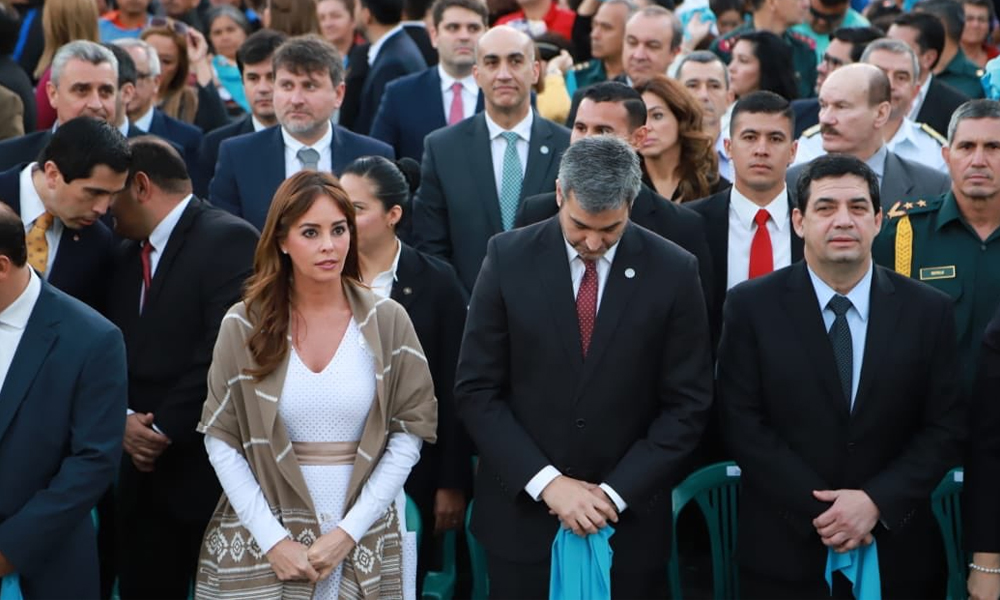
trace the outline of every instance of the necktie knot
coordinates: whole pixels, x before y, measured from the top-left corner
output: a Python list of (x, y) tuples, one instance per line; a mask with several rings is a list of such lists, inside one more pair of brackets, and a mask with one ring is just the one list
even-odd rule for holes
[(49, 230), (52, 226), (54, 222), (54, 214), (47, 212), (43, 212), (35, 221), (33, 225), (34, 228), (38, 228), (44, 231)]
[(49, 248), (46, 233), (52, 226), (54, 221), (54, 215), (48, 212), (43, 212), (34, 222), (26, 235), (26, 240), (28, 259), (29, 264), (40, 274), (45, 274), (47, 270), (49, 255)]
[(838, 317), (846, 315), (847, 311), (852, 307), (852, 302), (847, 297), (840, 295), (834, 295), (828, 303), (827, 307), (834, 312), (834, 314)]
[(765, 209), (759, 209), (754, 218), (755, 223), (760, 227), (765, 227), (767, 222), (770, 218), (770, 213)]
[(317, 150), (307, 147), (303, 147), (297, 151), (296, 155), (298, 159), (303, 165), (303, 169), (318, 170), (318, 163), (320, 158), (320, 154)]
[(463, 88), (463, 86), (461, 82), (456, 81), (451, 85), (451, 89), (453, 93), (453, 94), (460, 95)]
[(519, 137), (517, 133), (510, 131), (505, 131), (500, 134), (506, 141), (508, 145), (513, 144), (517, 141)]

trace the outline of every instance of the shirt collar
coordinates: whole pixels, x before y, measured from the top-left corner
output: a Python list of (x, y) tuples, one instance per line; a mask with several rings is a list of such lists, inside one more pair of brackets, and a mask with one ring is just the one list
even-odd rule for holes
[(121, 132), (124, 137), (128, 138), (128, 134), (130, 126), (130, 122), (128, 118), (126, 118), (121, 125), (116, 128)]
[[(399, 239), (396, 237), (396, 252), (390, 269), (378, 275), (380, 276), (386, 273), (391, 273), (393, 282), (398, 281), (397, 273), (399, 260), (400, 260), (402, 245)], [(378, 277), (376, 275), (376, 280)]]
[(25, 329), (41, 290), (41, 279), (34, 273), (34, 269), (28, 268), (29, 276), (29, 281), (25, 289), (7, 308), (0, 312), (0, 326), (17, 330)]
[[(319, 152), (326, 150), (331, 145), (333, 134), (333, 129), (332, 124), (328, 123), (327, 131), (320, 139), (309, 147)], [(281, 132), (285, 147), (296, 153), (306, 145), (292, 136), (283, 126)]]
[(134, 121), (135, 126), (145, 132), (149, 132), (153, 118), (155, 109), (155, 106), (151, 105), (146, 113)]
[(902, 122), (899, 128), (889, 143), (893, 146), (907, 142), (915, 146), (916, 144), (915, 137), (915, 123), (908, 117), (904, 117)]
[(21, 217), (26, 227), (31, 224), (46, 211), (44, 204), (35, 187), (33, 180), (33, 172), (38, 167), (38, 163), (34, 162), (28, 165), (21, 171), (19, 179), (20, 191), (20, 207)]
[(193, 196), (189, 195), (180, 202), (161, 220), (150, 234), (148, 240), (156, 252), (162, 253), (166, 247), (172, 232)]
[[(614, 259), (620, 240), (609, 248), (599, 260), (605, 260), (609, 266), (613, 264)], [(568, 260), (571, 264), (575, 259), (579, 258), (579, 254), (573, 246), (566, 240), (564, 235), (564, 242), (566, 247)]]
[(731, 208), (735, 213), (740, 224), (749, 232), (757, 212), (762, 208), (767, 210), (778, 231), (784, 231), (789, 221), (788, 215), (789, 211), (787, 191), (787, 187), (783, 187), (781, 191), (764, 207), (760, 207), (742, 194), (735, 185), (731, 188), (730, 201)]
[[(530, 135), (533, 122), (533, 111), (529, 109), (527, 116), (524, 119), (509, 130), (517, 134), (522, 139), (526, 141), (530, 141)], [(507, 130), (504, 129), (492, 120), (489, 115), (484, 113), (488, 130), (489, 137), (490, 141), (494, 140)]]
[(872, 156), (865, 161), (868, 166), (874, 171), (878, 178), (880, 185), (884, 172), (885, 162), (888, 152), (887, 147), (883, 144)]
[(478, 86), (473, 75), (469, 74), (466, 78), (458, 79), (452, 77), (446, 73), (440, 63), (436, 67), (440, 76), (442, 93), (443, 92), (449, 91), (454, 83), (457, 82), (462, 84), (464, 90), (473, 94), (478, 94), (479, 90)]
[[(869, 266), (867, 272), (855, 286), (845, 296), (850, 300), (853, 307), (857, 312), (863, 322), (867, 322), (869, 314), (870, 302), (870, 293), (873, 275), (873, 263), (869, 262)], [(807, 267), (821, 310), (825, 310), (830, 300), (837, 292), (833, 289), (816, 274), (807, 263)]]
[(957, 220), (964, 223), (964, 219), (958, 206), (957, 201), (953, 192), (949, 191), (945, 196), (941, 206), (937, 212), (935, 227), (937, 231), (952, 221)]
[(268, 128), (269, 127), (258, 120), (255, 116), (251, 115), (251, 119), (254, 132), (258, 132)]
[(388, 40), (390, 38), (398, 33), (403, 31), (403, 25), (401, 22), (391, 29), (377, 41), (370, 46), (367, 61), (369, 66), (373, 65), (381, 49)]
[(928, 92), (931, 82), (933, 78), (933, 74), (929, 74), (923, 85), (918, 88), (918, 93), (911, 106), (911, 109), (908, 116), (912, 119), (915, 119), (922, 108), (922, 106)]

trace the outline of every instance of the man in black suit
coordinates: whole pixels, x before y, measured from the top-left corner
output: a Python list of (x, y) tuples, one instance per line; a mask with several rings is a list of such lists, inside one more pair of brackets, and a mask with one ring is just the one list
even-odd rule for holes
[(44, 237), (46, 251), (30, 261), (40, 275), (57, 288), (98, 309), (103, 307), (113, 244), (111, 232), (101, 220), (107, 211), (112, 195), (125, 187), (130, 159), (125, 137), (107, 122), (87, 117), (67, 121), (56, 130), (36, 162), (22, 164), (0, 173), (0, 201), (12, 207), (20, 216), (31, 236)]
[(108, 317), (123, 331), (128, 357), (129, 383), (129, 408), (124, 437), (125, 451), (118, 480), (116, 514), (119, 548), (118, 573), (121, 598), (185, 598), (194, 575), (202, 535), (221, 492), (204, 450), (203, 437), (194, 431), (206, 393), (206, 378), (220, 322), (227, 309), (240, 298), (244, 280), (250, 274), (258, 235), (251, 225), (194, 197), (185, 165), (178, 153), (166, 141), (143, 136), (130, 142), (133, 157), (129, 185), (113, 198), (112, 209), (116, 232), (127, 240), (119, 249), (109, 290)]
[[(944, 474), (960, 461), (960, 443), (965, 431), (965, 410), (960, 402), (952, 302), (945, 294), (873, 264), (870, 246), (882, 223), (878, 180), (873, 170), (852, 155), (828, 155), (810, 162), (799, 179), (793, 225), (805, 242), (804, 261), (734, 288), (727, 299), (717, 366), (717, 389), (725, 436), (742, 470), (739, 523), (741, 598), (830, 598), (823, 570), (829, 558), (876, 542), (883, 597), (943, 597), (945, 566), (940, 536), (930, 510), (929, 496)], [(832, 595), (851, 598), (851, 585), (839, 571), (833, 575)]]
[(214, 175), (221, 143), (230, 138), (245, 134), (258, 132), (277, 124), (273, 101), (274, 75), (271, 61), (273, 53), (287, 38), (287, 34), (269, 29), (263, 29), (250, 35), (241, 45), (236, 55), (237, 65), (240, 71), (245, 94), (251, 108), (251, 113), (232, 123), (205, 134), (198, 152), (201, 165), (199, 178), (207, 184)]
[(471, 529), (487, 550), (492, 598), (548, 598), (552, 540), (562, 526), (583, 537), (613, 523), (611, 589), (615, 598), (665, 597), (671, 533), (671, 487), (677, 483), (685, 461), (699, 439), (711, 400), (711, 366), (708, 324), (695, 256), (628, 220), (630, 205), (641, 187), (639, 160), (632, 147), (616, 136), (601, 135), (580, 140), (567, 149), (561, 162), (557, 190), (561, 210), (555, 218), (493, 237), (471, 300), (456, 378), (456, 400), (459, 412), (480, 453)]
[[(607, 81), (593, 84), (584, 89), (582, 98), (571, 133), (570, 144), (594, 135), (614, 135), (626, 141), (635, 149), (639, 148), (645, 135), (646, 108), (639, 93), (633, 88), (619, 82)], [(708, 307), (714, 304), (711, 282), (713, 260), (706, 240), (704, 222), (694, 212), (683, 206), (670, 202), (645, 185), (641, 185), (631, 209), (630, 220), (677, 244), (698, 257), (700, 278)], [(518, 210), (514, 226), (520, 227), (543, 221), (558, 213), (559, 209), (555, 191), (526, 198)]]
[(428, 67), (436, 66), (438, 62), (438, 54), (427, 26), (430, 21), (428, 17), (432, 4), (432, 0), (403, 0), (402, 25), (403, 29), (417, 46)]
[(485, 99), (485, 111), (450, 127), (435, 132), (426, 137), (420, 188), (414, 202), (413, 227), (416, 248), (451, 262), (467, 290), (471, 291), (484, 256), (488, 239), (496, 233), (511, 229), (522, 198), (554, 190), (559, 158), (569, 142), (569, 131), (537, 115), (530, 107), (530, 89), (540, 74), (534, 44), (528, 36), (508, 26), (498, 26), (485, 33), (478, 42), (473, 73)]

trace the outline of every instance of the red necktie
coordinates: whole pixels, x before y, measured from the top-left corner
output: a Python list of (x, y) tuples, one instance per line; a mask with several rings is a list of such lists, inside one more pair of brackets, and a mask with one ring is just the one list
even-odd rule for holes
[(151, 286), (151, 254), (154, 249), (150, 242), (148, 240), (143, 243), (141, 254), (142, 274), (144, 287), (142, 293), (142, 297), (141, 306), (144, 306), (146, 300)]
[(582, 349), (583, 356), (586, 357), (595, 323), (597, 306), (598, 282), (595, 261), (582, 259), (585, 266), (585, 270), (576, 299)]
[(749, 271), (748, 277), (751, 279), (773, 272), (773, 254), (770, 236), (766, 225), (770, 217), (768, 211), (761, 208), (753, 218), (757, 225), (757, 229), (752, 240), (750, 252)]
[(459, 81), (452, 84), (451, 89), (453, 94), (448, 117), (448, 125), (452, 125), (461, 121), (464, 119), (464, 107), (462, 99), (462, 93), (463, 86)]

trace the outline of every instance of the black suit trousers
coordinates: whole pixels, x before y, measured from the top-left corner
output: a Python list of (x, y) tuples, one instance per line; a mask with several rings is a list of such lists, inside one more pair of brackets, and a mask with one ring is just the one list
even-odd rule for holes
[[(488, 554), (489, 596), (491, 600), (547, 600), (549, 596), (550, 573), (551, 565), (550, 561), (531, 563), (510, 562), (491, 553)], [(612, 566), (611, 579), (611, 596), (613, 600), (630, 600), (665, 599), (669, 597), (667, 570), (663, 568), (636, 572), (623, 569), (619, 566)]]

